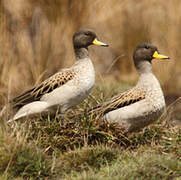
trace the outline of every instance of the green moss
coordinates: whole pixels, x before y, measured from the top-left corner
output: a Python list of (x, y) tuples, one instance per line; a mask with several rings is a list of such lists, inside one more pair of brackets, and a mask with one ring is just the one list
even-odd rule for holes
[(12, 137), (12, 134), (7, 133), (6, 132), (6, 136), (1, 134), (0, 143), (0, 174), (5, 176), (9, 179), (17, 177), (29, 178), (32, 177), (35, 179), (40, 179), (44, 177), (47, 177), (50, 169), (50, 167), (48, 164), (48, 158), (46, 161), (45, 155), (40, 151), (33, 145), (27, 142), (25, 137), (21, 137), (13, 135), (16, 137)]
[(56, 165), (60, 168), (59, 172), (68, 173), (69, 173), (72, 171), (76, 171), (80, 172), (86, 170), (87, 170), (90, 168), (94, 169), (96, 171), (100, 169), (103, 165), (107, 165), (110, 164), (117, 159), (118, 152), (117, 150), (102, 146), (97, 146), (95, 147), (85, 147), (74, 151), (70, 151), (66, 153), (61, 155), (57, 160), (59, 163)]
[(120, 155), (116, 162), (111, 166), (107, 166), (102, 168), (100, 171), (96, 172), (91, 170), (86, 173), (84, 172), (80, 174), (78, 173), (72, 173), (72, 175), (67, 178), (74, 179), (87, 179), (85, 180), (98, 179), (100, 180), (105, 179), (107, 180), (112, 179), (119, 179), (124, 180), (129, 179), (133, 180), (134, 179), (145, 179), (150, 180), (150, 179), (154, 180), (163, 179), (174, 179), (181, 177), (181, 163), (178, 159), (173, 156), (161, 154), (153, 153), (146, 153), (128, 152), (124, 152), (124, 153)]

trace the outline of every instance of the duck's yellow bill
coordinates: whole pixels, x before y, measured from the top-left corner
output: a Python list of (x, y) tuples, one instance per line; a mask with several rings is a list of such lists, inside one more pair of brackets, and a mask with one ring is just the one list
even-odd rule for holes
[(168, 56), (162, 55), (157, 52), (159, 51), (155, 51), (153, 55), (153, 58), (158, 59), (170, 59), (170, 57)]
[(98, 40), (97, 39), (96, 37), (93, 41), (93, 43), (94, 45), (105, 46), (107, 47), (109, 45), (105, 43)]

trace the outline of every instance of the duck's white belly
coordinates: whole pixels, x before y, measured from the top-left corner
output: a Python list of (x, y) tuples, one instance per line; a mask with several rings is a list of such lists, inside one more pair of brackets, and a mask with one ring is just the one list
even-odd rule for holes
[(79, 87), (72, 85), (67, 85), (69, 84), (65, 85), (60, 88), (58, 88), (52, 92), (48, 94), (43, 96), (41, 99), (41, 101), (43, 101), (47, 102), (50, 106), (54, 106), (58, 105), (61, 107), (61, 111), (63, 111), (63, 112), (67, 109), (73, 106), (78, 104), (84, 99), (88, 96), (91, 91), (93, 87), (93, 84), (89, 84), (89, 87), (84, 88), (86, 87), (84, 86)]
[(159, 104), (151, 104), (147, 101), (145, 100), (143, 100), (141, 101), (128, 106), (126, 106), (122, 108), (117, 109), (108, 113), (103, 118), (109, 122), (113, 122), (118, 123), (127, 131), (132, 131), (137, 130), (146, 126), (152, 123), (158, 119), (160, 117), (164, 110), (165, 106), (164, 102), (160, 102)]

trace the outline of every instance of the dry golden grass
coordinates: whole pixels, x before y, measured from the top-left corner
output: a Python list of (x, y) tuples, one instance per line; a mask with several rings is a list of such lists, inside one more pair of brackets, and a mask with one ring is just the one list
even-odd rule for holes
[(151, 41), (159, 47), (160, 52), (170, 56), (172, 60), (165, 62), (155, 61), (154, 66), (154, 70), (164, 88), (165, 93), (180, 93), (181, 85), (181, 70), (180, 51), (181, 39), (180, 41), (181, 14), (180, 10), (181, 4), (179, 0), (168, 1), (166, 4), (164, 0), (143, 1), (125, 0), (111, 0), (113, 1), (97, 0), (93, 1), (89, 0), (70, 1), (52, 0), (33, 0), (29, 1), (23, 0), (1, 0), (0, 15), (1, 24), (0, 29), (0, 68), (0, 92), (1, 98), (0, 103), (4, 104), (8, 96), (12, 97), (20, 93), (34, 84), (46, 78), (57, 71), (62, 67), (69, 66), (74, 62), (74, 57), (72, 45), (72, 34), (78, 29), (82, 27), (86, 27), (94, 29), (100, 38), (111, 45), (109, 49), (90, 47), (90, 53), (96, 68), (98, 77), (103, 74), (106, 77), (113, 77), (113, 79), (121, 80), (132, 82), (136, 80), (135, 72), (132, 61), (132, 54), (133, 50), (137, 44), (143, 41)]

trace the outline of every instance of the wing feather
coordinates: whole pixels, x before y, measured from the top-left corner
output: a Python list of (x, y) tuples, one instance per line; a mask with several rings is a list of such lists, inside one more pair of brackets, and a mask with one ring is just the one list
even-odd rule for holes
[(75, 75), (75, 72), (71, 70), (67, 70), (65, 71), (61, 71), (52, 76), (35, 87), (12, 99), (10, 102), (14, 108), (15, 107), (19, 108), (21, 107), (28, 103), (35, 101), (40, 100), (43, 95), (51, 92), (57, 88), (63, 85), (69, 81), (72, 80)]
[(116, 109), (130, 105), (139, 101), (145, 99), (146, 93), (142, 88), (134, 87), (136, 88), (133, 88), (117, 95), (118, 96), (115, 96), (106, 102), (104, 102), (88, 110), (89, 115), (90, 114), (103, 115), (107, 113)]

